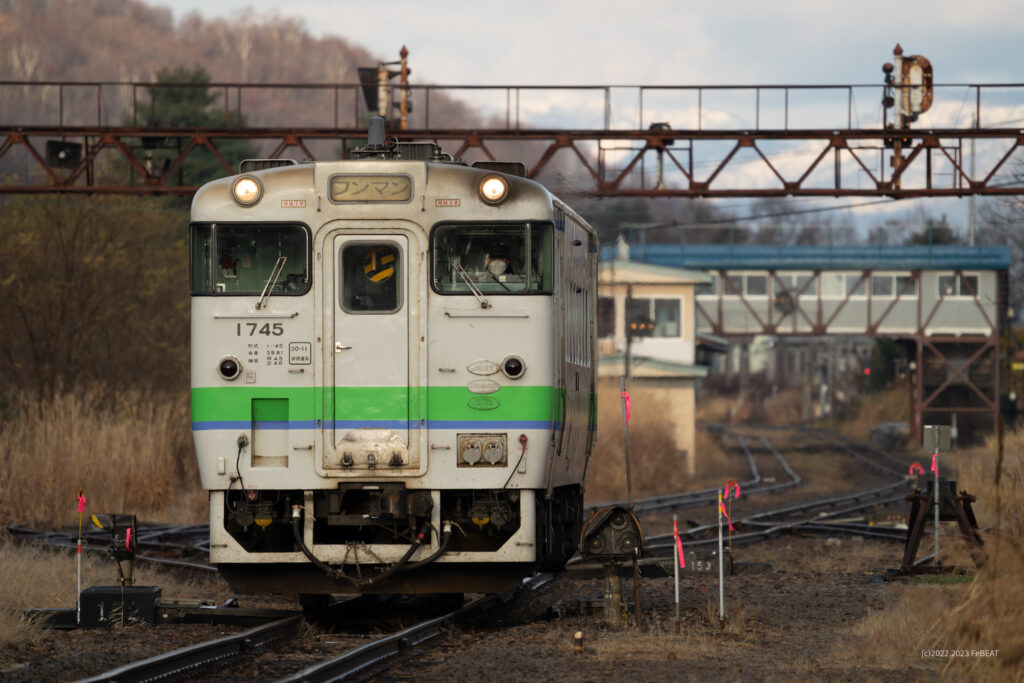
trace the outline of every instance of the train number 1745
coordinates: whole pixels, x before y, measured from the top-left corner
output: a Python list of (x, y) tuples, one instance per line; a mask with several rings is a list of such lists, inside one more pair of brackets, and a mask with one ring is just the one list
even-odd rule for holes
[[(255, 336), (256, 334), (267, 336), (281, 336), (284, 332), (282, 323), (265, 323), (261, 325), (256, 322), (236, 323), (236, 336)], [(247, 331), (247, 335), (243, 333)]]

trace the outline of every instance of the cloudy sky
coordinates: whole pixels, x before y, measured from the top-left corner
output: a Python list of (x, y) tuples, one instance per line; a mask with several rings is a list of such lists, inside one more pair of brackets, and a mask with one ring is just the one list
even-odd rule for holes
[[(287, 3), (259, 0), (174, 0), (173, 11), (178, 19), (195, 10), (207, 17), (299, 18), (315, 35), (339, 35), (385, 59), (395, 59), (403, 43), (409, 50), (414, 82), (439, 84), (540, 85), (881, 84), (881, 63), (890, 60), (897, 41), (907, 53), (925, 55), (933, 65), (936, 84), (1024, 82), (1024, 14), (1019, 3), (1006, 0), (860, 0), (856, 2), (790, 0), (697, 2), (682, 0), (592, 0), (585, 2), (522, 0), (391, 0), (387, 2), (299, 0)], [(580, 127), (600, 126), (599, 107), (592, 103), (547, 92), (521, 105), (534, 125), (565, 123), (574, 115), (591, 118), (574, 122)], [(967, 89), (946, 89), (920, 125), (931, 126), (969, 125), (971, 96)], [(754, 126), (749, 107), (722, 100), (719, 108), (705, 100), (705, 125), (717, 115), (722, 128)], [(644, 126), (660, 117), (683, 129), (695, 110), (684, 102), (645, 103)], [(879, 89), (867, 87), (855, 94), (855, 127), (880, 125)], [(844, 127), (847, 106), (843, 98), (834, 103), (814, 106), (812, 127)], [(1024, 125), (1024, 107), (1013, 104), (992, 109), (986, 124)], [(624, 92), (612, 106), (619, 126), (636, 120), (635, 96)], [(951, 220), (963, 225), (961, 202), (931, 202), (935, 215), (952, 212)], [(862, 213), (887, 212), (886, 207), (866, 207)], [(981, 149), (978, 157), (999, 151)], [(771, 103), (762, 104), (770, 117)]]
[(1019, 3), (1008, 0), (859, 0), (855, 2), (790, 0), (697, 2), (682, 0), (590, 0), (586, 2), (547, 0), (391, 0), (384, 2), (321, 0), (175, 0), (172, 6), (177, 18), (193, 10), (210, 17), (242, 16), (248, 11), (262, 17), (275, 15), (301, 18), (312, 33), (340, 35), (383, 57), (393, 58), (403, 43), (410, 49), (419, 79), (444, 84), (607, 84), (874, 83), (897, 41), (910, 53), (926, 55), (934, 64), (938, 83), (1022, 81), (1024, 16)]

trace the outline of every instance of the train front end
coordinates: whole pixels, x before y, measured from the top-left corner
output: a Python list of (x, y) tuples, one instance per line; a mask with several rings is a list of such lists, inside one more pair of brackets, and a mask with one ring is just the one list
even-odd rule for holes
[(564, 562), (575, 545), (586, 453), (559, 457), (566, 411), (558, 253), (566, 238), (556, 227), (553, 198), (536, 183), (509, 175), (444, 162), (435, 148), (433, 161), (371, 150), (360, 160), (285, 166), (219, 180), (202, 187), (192, 204), (191, 243), (193, 431), (202, 484), (210, 493), (211, 559), (238, 591), (295, 593), (426, 592), (487, 592), (506, 589), (538, 565)]

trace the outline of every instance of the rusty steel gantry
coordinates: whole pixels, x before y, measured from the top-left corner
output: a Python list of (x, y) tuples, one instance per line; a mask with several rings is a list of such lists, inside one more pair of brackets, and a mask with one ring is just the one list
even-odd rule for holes
[[(542, 179), (553, 170), (572, 179), (578, 194), (597, 196), (672, 197), (847, 196), (902, 198), (1024, 194), (1024, 177), (1018, 165), (1024, 156), (1024, 131), (1019, 120), (996, 121), (1024, 106), (1024, 84), (934, 85), (931, 114), (910, 127), (887, 126), (882, 102), (893, 87), (875, 85), (677, 86), (405, 86), (402, 99), (408, 128), (402, 131), (397, 111), (391, 133), (400, 140), (436, 140), (458, 158), (523, 160), (531, 177)], [(337, 158), (339, 150), (365, 137), (366, 105), (361, 101), (361, 84), (274, 84), (220, 83), (198, 84), (22, 82), (0, 81), (0, 193), (98, 193), (191, 195), (197, 186), (184, 182), (181, 170), (198, 150), (213, 157), (228, 175), (236, 171), (218, 146), (229, 140), (249, 140), (265, 157)], [(167, 122), (143, 100), (160, 88), (204, 88), (222, 101), (224, 125), (192, 127)], [(482, 113), (473, 120), (455, 103), (460, 96)], [(165, 156), (161, 164), (149, 163), (154, 148)], [(30, 121), (7, 120), (27, 111)]]

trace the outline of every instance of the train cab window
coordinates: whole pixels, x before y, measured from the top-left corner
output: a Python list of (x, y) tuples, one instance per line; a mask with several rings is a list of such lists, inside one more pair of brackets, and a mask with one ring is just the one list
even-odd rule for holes
[(440, 293), (471, 294), (475, 290), (489, 294), (535, 294), (550, 293), (553, 288), (553, 248), (552, 226), (548, 224), (444, 224), (435, 229), (432, 242), (432, 280), (434, 289)]
[(392, 243), (359, 243), (346, 244), (341, 251), (340, 289), (342, 309), (351, 313), (390, 313), (398, 311), (402, 304), (401, 296), (402, 266), (399, 247)]
[(191, 294), (222, 295), (301, 295), (309, 291), (309, 232), (304, 226), (293, 224), (192, 224), (191, 229)]

